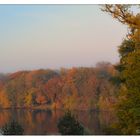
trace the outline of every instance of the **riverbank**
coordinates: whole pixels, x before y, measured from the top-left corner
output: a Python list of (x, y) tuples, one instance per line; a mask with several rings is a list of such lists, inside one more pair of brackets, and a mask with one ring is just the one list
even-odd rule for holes
[(88, 112), (93, 111), (97, 111), (95, 112), (104, 111), (109, 111), (111, 110), (106, 110), (92, 109), (88, 110), (90, 109), (75, 109), (61, 108), (53, 108), (50, 106), (42, 105), (44, 106), (39, 106), (25, 107), (14, 107), (0, 108), (0, 110), (43, 110), (41, 111), (46, 110), (52, 110), (53, 111), (58, 110), (67, 111), (65, 110), (78, 111), (90, 111)]

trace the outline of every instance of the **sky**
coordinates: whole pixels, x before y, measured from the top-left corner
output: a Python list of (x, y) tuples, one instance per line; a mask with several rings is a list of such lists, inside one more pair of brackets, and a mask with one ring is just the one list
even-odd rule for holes
[(124, 39), (127, 32), (127, 27), (115, 20), (110, 16), (100, 10), (101, 5), (0, 5), (0, 71), (5, 73), (9, 72), (13, 72), (21, 70), (46, 69), (48, 68), (53, 69), (58, 69), (62, 67), (68, 68), (75, 67), (79, 67), (83, 66), (88, 67), (95, 66), (96, 63), (103, 61), (107, 61), (113, 64), (119, 62), (119, 55), (117, 51), (118, 47)]

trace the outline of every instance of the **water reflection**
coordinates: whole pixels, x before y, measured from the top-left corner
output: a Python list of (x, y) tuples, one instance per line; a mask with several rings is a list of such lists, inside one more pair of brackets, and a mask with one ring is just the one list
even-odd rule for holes
[[(23, 110), (17, 109), (19, 110), (0, 110), (0, 128), (1, 128), (7, 123), (11, 120), (14, 120), (18, 122), (23, 127), (25, 136), (26, 135), (54, 135), (58, 134), (57, 124), (60, 117), (62, 117), (64, 114), (65, 113), (61, 110), (52, 111), (48, 110), (47, 111), (35, 110)], [(102, 127), (104, 126), (108, 126), (113, 123), (116, 119), (112, 112), (99, 112), (91, 111), (93, 112), (83, 111), (74, 111), (73, 113), (75, 114), (78, 119), (83, 125), (90, 133), (90, 134), (99, 135), (104, 134), (103, 130), (102, 132)]]

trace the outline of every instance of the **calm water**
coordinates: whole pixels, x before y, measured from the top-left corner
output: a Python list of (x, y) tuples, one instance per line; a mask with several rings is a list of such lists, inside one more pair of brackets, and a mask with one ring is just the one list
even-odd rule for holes
[[(4, 126), (7, 123), (12, 120), (15, 120), (21, 124), (24, 129), (24, 134), (27, 135), (56, 135), (60, 133), (58, 133), (57, 124), (58, 120), (64, 115), (64, 112), (60, 110), (53, 111), (49, 111), (31, 110), (23, 110), (17, 109), (19, 110), (0, 110), (0, 128)], [(83, 125), (90, 134), (96, 135), (100, 135), (104, 134), (103, 129), (104, 127), (108, 127), (111, 124), (116, 120), (115, 117), (112, 112), (101, 112), (91, 111), (93, 112), (85, 111), (75, 111), (74, 113), (77, 117), (78, 119)]]

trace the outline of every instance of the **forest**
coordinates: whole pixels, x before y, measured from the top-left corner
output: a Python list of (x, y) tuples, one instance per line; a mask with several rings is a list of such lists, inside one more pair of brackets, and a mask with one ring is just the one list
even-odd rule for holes
[(109, 63), (105, 62), (101, 62), (96, 65), (96, 67), (80, 67), (68, 69), (62, 68), (59, 70), (51, 70), (49, 69), (45, 70), (21, 71), (13, 73), (7, 74), (0, 74), (0, 108), (20, 108), (41, 109), (58, 109), (81, 110), (112, 110), (114, 105), (117, 100), (118, 92), (118, 85), (113, 83), (116, 82), (117, 72), (114, 67), (114, 66)]

